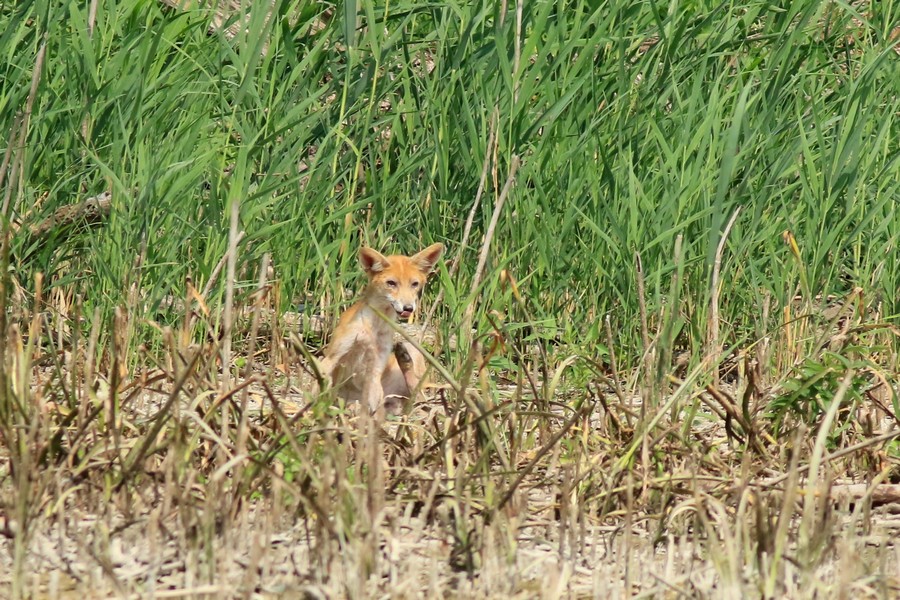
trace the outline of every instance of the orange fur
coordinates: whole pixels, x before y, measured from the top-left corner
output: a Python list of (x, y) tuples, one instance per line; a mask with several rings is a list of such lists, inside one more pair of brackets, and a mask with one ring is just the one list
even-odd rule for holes
[(409, 257), (400, 255), (384, 256), (371, 248), (363, 247), (360, 251), (360, 262), (369, 279), (368, 284), (359, 300), (342, 315), (320, 365), (322, 376), (331, 381), (339, 396), (347, 400), (365, 402), (373, 413), (383, 406), (396, 413), (402, 408), (403, 400), (409, 399), (424, 375), (426, 363), (420, 352), (404, 341), (395, 348), (392, 329), (378, 313), (389, 319), (408, 319), (417, 307), (419, 297), (429, 275), (443, 252), (443, 244), (436, 243)]

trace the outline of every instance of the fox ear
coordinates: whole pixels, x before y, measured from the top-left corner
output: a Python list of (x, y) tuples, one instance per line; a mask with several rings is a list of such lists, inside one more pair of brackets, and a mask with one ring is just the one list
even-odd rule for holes
[(439, 243), (435, 243), (422, 250), (410, 258), (423, 272), (429, 273), (432, 271), (440, 258), (444, 250), (443, 244)]
[(363, 270), (368, 274), (372, 274), (380, 272), (388, 267), (388, 259), (375, 250), (364, 246), (360, 251), (359, 258)]

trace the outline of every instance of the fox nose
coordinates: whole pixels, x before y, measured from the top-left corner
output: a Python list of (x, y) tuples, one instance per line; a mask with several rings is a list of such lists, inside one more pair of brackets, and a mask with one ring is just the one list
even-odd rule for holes
[(414, 310), (414, 306), (410, 304), (404, 304), (403, 307), (403, 312), (406, 313), (412, 313)]

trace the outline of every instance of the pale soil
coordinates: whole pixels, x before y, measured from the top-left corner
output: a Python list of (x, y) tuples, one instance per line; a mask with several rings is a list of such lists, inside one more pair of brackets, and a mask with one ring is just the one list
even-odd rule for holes
[[(314, 519), (280, 513), (267, 498), (246, 504), (234, 523), (218, 532), (202, 532), (202, 511), (218, 509), (204, 487), (196, 484), (196, 505), (185, 511), (170, 504), (163, 489), (148, 489), (133, 504), (130, 517), (109, 503), (87, 510), (63, 499), (67, 506), (53, 517), (39, 516), (29, 547), (25, 584), (28, 598), (549, 598), (731, 598), (758, 597), (762, 584), (756, 552), (746, 536), (756, 534), (735, 520), (734, 507), (726, 501), (704, 504), (712, 529), (696, 532), (691, 516), (701, 496), (680, 498), (664, 519), (671, 535), (652, 543), (660, 527), (659, 517), (635, 511), (629, 535), (624, 511), (602, 522), (587, 514), (567, 514), (559, 499), (564, 489), (545, 480), (525, 483), (510, 509), (492, 525), (470, 521), (478, 539), (473, 575), (454, 569), (452, 497), (436, 498), (430, 521), (413, 514), (412, 503), (400, 497), (389, 498), (379, 525), (375, 574), (364, 579), (361, 565), (371, 562), (370, 546), (360, 540), (317, 542)], [(831, 515), (837, 533), (817, 567), (804, 570), (798, 551), (789, 548), (777, 579), (786, 585), (776, 598), (897, 598), (900, 590), (900, 505), (888, 505), (872, 510), (868, 532), (862, 516), (840, 506)], [(12, 540), (0, 535), (0, 599), (11, 595)], [(70, 491), (63, 482), (57, 498)], [(697, 434), (713, 436), (721, 432), (708, 430)], [(478, 499), (466, 499), (474, 507)]]
[[(449, 568), (451, 541), (441, 524), (427, 525), (417, 518), (395, 516), (383, 528), (377, 574), (363, 582), (358, 571), (363, 547), (353, 543), (321, 553), (312, 552), (304, 525), (286, 516), (275, 518), (257, 503), (228, 535), (216, 536), (211, 548), (188, 538), (174, 513), (164, 515), (158, 506), (126, 523), (121, 515), (103, 517), (68, 511), (63, 522), (41, 523), (31, 543), (27, 585), (31, 598), (207, 598), (330, 598), (355, 597), (426, 598), (440, 597), (465, 598), (625, 598), (627, 582), (639, 597), (696, 597), (737, 598), (750, 591), (758, 577), (749, 565), (754, 557), (743, 554), (741, 549), (721, 546), (710, 553), (704, 544), (670, 540), (653, 549), (644, 526), (636, 526), (629, 541), (619, 526), (586, 525), (573, 542), (560, 543), (560, 528), (544, 498), (536, 498), (513, 543), (503, 539), (508, 533), (491, 527), (483, 530), (486, 550), (473, 578)], [(850, 535), (836, 541), (833, 558), (813, 573), (804, 575), (792, 562), (784, 562), (787, 597), (835, 597), (839, 588), (854, 597), (897, 597), (900, 551), (896, 543), (900, 520), (887, 518), (868, 535)], [(0, 596), (10, 594), (10, 540), (0, 540)], [(213, 574), (204, 565), (215, 564)]]

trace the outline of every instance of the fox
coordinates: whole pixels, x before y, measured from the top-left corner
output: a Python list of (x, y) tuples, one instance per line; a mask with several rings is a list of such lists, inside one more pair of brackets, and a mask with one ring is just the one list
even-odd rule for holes
[(411, 256), (397, 255), (386, 256), (364, 245), (359, 252), (359, 262), (368, 279), (367, 285), (358, 300), (341, 315), (319, 366), (320, 374), (325, 381), (330, 381), (338, 396), (349, 402), (361, 402), (374, 414), (383, 410), (397, 415), (419, 387), (427, 367), (425, 357), (408, 342), (394, 343), (394, 331), (386, 320), (408, 321), (415, 311), (427, 280), (444, 252), (443, 244), (435, 243)]

